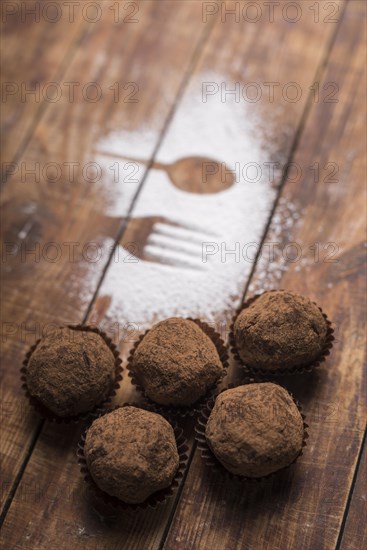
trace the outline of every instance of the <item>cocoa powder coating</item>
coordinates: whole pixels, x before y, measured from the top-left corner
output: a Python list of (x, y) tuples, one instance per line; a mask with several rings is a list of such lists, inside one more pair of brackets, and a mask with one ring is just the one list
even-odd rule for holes
[(42, 339), (31, 356), (26, 369), (26, 380), (29, 393), (55, 414), (61, 417), (73, 416), (91, 410), (105, 398), (110, 391), (115, 381), (115, 357), (101, 336), (95, 332), (75, 330), (63, 326)]
[(208, 420), (205, 432), (208, 444), (215, 456), (224, 467), (233, 474), (254, 478), (265, 476), (291, 464), (300, 453), (303, 445), (304, 431), (303, 419), (297, 407), (289, 393), (284, 388), (272, 383), (258, 383), (238, 387), (221, 393), (218, 397)]
[(144, 502), (151, 494), (170, 486), (179, 466), (179, 457), (173, 428), (161, 415), (131, 406), (127, 406), (115, 410), (95, 420), (87, 431), (84, 449), (84, 453), (89, 471), (97, 486), (110, 495), (114, 496), (125, 502), (133, 504)]
[(204, 395), (218, 380), (222, 375), (224, 370), (215, 345), (196, 323), (190, 320), (178, 318), (170, 318), (155, 325), (142, 340), (135, 352), (132, 365), (138, 381), (143, 387), (147, 396), (155, 402), (163, 405), (184, 406), (191, 405)]
[(234, 324), (234, 336), (238, 352), (242, 360), (247, 366), (275, 371), (279, 368), (283, 369), (306, 366), (311, 364), (321, 355), (327, 336), (327, 323), (319, 308), (306, 297), (292, 292), (279, 290), (279, 291), (265, 292), (239, 314)]

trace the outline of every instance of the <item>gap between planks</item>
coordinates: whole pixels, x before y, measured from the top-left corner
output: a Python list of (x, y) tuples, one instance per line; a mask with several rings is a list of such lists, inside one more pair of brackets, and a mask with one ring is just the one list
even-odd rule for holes
[[(243, 292), (241, 300), (243, 303), (256, 269), (262, 247), (269, 229), (287, 179), (287, 174), (285, 170), (278, 191), (259, 245), (255, 260)], [(183, 488), (185, 480), (197, 449), (197, 444), (195, 440), (191, 449), (185, 475), (177, 491), (178, 498), (175, 498), (175, 502), (173, 507), (158, 550), (163, 550), (171, 528), (172, 521), (175, 515), (177, 507)], [(295, 155), (312, 106), (312, 91), (310, 91), (297, 129), (295, 135), (290, 151), (287, 164), (291, 163)], [(345, 14), (346, 6), (344, 1), (342, 5), (341, 15), (336, 28), (325, 50), (325, 54), (316, 71), (314, 81), (321, 81), (324, 72), (342, 22)], [(357, 475), (360, 456), (356, 467), (352, 485), (348, 497), (348, 502), (343, 517), (343, 523), (345, 523), (348, 505), (350, 502), (355, 481)], [(362, 442), (360, 457), (363, 449), (363, 443)]]
[[(287, 171), (285, 170), (271, 211), (264, 232), (249, 276), (242, 295), (241, 301), (244, 302), (248, 289), (256, 270), (257, 264), (261, 255), (261, 250), (271, 225), (274, 214), (277, 208), (284, 188), (287, 180)], [(299, 125), (295, 133), (295, 136), (289, 153), (287, 165), (291, 164), (298, 148), (306, 122), (312, 107), (312, 91), (310, 91), (301, 117)], [(329, 43), (325, 49), (325, 54), (318, 67), (315, 74), (314, 82), (320, 82), (323, 74), (326, 68), (329, 57), (335, 43), (336, 38), (344, 17), (346, 9), (346, 2), (344, 1), (342, 5), (341, 16), (335, 29), (334, 33), (331, 37)]]
[[(100, 287), (112, 260), (116, 246), (122, 237), (128, 224), (135, 204), (143, 187), (160, 146), (173, 118), (175, 112), (190, 81), (191, 76), (199, 60), (217, 19), (217, 14), (205, 28), (192, 56), (187, 70), (179, 87), (176, 97), (168, 114), (150, 159), (149, 160), (146, 171), (130, 205), (128, 212), (118, 232), (106, 264), (99, 280), (92, 298), (83, 317), (81, 322), (85, 323), (89, 315), (97, 296)], [(28, 463), (30, 461), (33, 451), (42, 432), (45, 424), (45, 420), (40, 420), (29, 448), (24, 460), (21, 465), (0, 515), (0, 527), (3, 525), (12, 502), (14, 498)], [(14, 162), (18, 161), (28, 144), (46, 108), (46, 103), (43, 101), (28, 132), (26, 137), (20, 145), (14, 158)], [(80, 33), (74, 45), (69, 50), (66, 56), (58, 75), (58, 79), (62, 78), (71, 62), (78, 49), (80, 43), (86, 35), (88, 31)], [(167, 525), (167, 535), (181, 492), (181, 488), (189, 470), (187, 467), (182, 481), (175, 497), (173, 506)], [(193, 455), (189, 454), (189, 464), (194, 456)], [(81, 27), (86, 26), (85, 22)], [(8, 181), (7, 177), (4, 184)]]
[(366, 443), (367, 430), (367, 426), (366, 426), (360, 449), (358, 456), (354, 473), (351, 485), (346, 504), (342, 519), (341, 525), (338, 537), (336, 544), (335, 550), (339, 550), (342, 546), (343, 542), (343, 537), (351, 504), (354, 491), (357, 481), (358, 475), (360, 470), (363, 466), (362, 461), (363, 454)]

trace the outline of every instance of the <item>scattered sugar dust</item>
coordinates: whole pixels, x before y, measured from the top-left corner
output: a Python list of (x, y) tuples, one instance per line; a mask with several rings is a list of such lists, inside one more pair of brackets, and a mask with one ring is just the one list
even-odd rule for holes
[[(285, 257), (287, 246), (293, 242), (292, 235), (300, 218), (298, 207), (286, 196), (282, 196), (279, 200), (276, 211), (271, 221), (267, 236), (259, 255), (256, 270), (256, 275), (250, 284), (248, 289), (250, 294), (258, 293), (278, 287), (281, 280), (288, 269), (289, 265)], [(297, 263), (296, 270), (303, 268), (308, 260), (302, 256), (301, 261)]]

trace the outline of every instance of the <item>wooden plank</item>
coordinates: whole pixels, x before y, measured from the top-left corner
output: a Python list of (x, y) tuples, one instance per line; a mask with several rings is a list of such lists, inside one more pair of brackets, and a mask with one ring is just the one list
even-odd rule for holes
[[(244, 21), (238, 24), (218, 21), (193, 79), (177, 111), (157, 157), (157, 163), (145, 185), (133, 211), (133, 216), (122, 239), (126, 247), (130, 237), (138, 244), (144, 244), (150, 221), (144, 217), (144, 204), (148, 207), (152, 197), (152, 186), (156, 196), (161, 196), (163, 205), (167, 196), (160, 186), (168, 181), (156, 177), (163, 164), (184, 156), (213, 155), (202, 143), (214, 144), (209, 137), (220, 129), (218, 124), (210, 128), (198, 148), (191, 131), (183, 134), (182, 124), (186, 118), (195, 119), (198, 111), (194, 109), (195, 105), (205, 104), (200, 95), (202, 82), (226, 83), (254, 81), (278, 81), (282, 87), (290, 80), (297, 80), (305, 91), (313, 82), (318, 66), (322, 61), (336, 26), (315, 25), (310, 18), (292, 26), (283, 20), (268, 24), (265, 20), (253, 27)], [(37, 544), (40, 549), (61, 543), (59, 533), (62, 525), (62, 545), (77, 548), (160, 548), (175, 503), (168, 504), (155, 511), (137, 515), (95, 509), (83, 494), (83, 483), (75, 460), (74, 449), (78, 434), (68, 432), (68, 449), (60, 432), (51, 426), (46, 426), (38, 441), (8, 513), (3, 529), (6, 540), (18, 549)], [(306, 105), (306, 97), (304, 93), (300, 101), (291, 104), (280, 96), (277, 101), (277, 121), (272, 117), (270, 132), (275, 132), (279, 119), (283, 120), (284, 136), (269, 142), (264, 161), (284, 148), (283, 154), (286, 159)], [(126, 322), (136, 323), (135, 337), (146, 321), (142, 316), (126, 317), (121, 310), (116, 316), (112, 315), (112, 301), (116, 296), (110, 296), (103, 286), (90, 319), (107, 329), (113, 330), (114, 321), (121, 331), (117, 339), (122, 341)], [(195, 207), (197, 196), (188, 202), (189, 194), (180, 193), (173, 201), (166, 201), (170, 216), (182, 208)], [(51, 502), (47, 497), (47, 487), (70, 487), (70, 480), (77, 485), (72, 488), (70, 499), (61, 494)], [(118, 397), (119, 401), (130, 399), (132, 394), (128, 379), (125, 379)], [(217, 151), (213, 158), (231, 163), (237, 158), (242, 161), (241, 153), (235, 148), (236, 154), (228, 159)], [(28, 487), (34, 488), (37, 483), (42, 489), (38, 497), (22, 498)], [(107, 284), (120, 274), (113, 262), (107, 273)], [(272, 205), (270, 201), (264, 210), (263, 223), (256, 229), (260, 236)], [(183, 140), (190, 150), (180, 149), (176, 158), (171, 147)], [(192, 172), (193, 180), (198, 184), (190, 189), (200, 191), (203, 181)], [(123, 150), (120, 158), (141, 152), (135, 145), (135, 150)], [(121, 287), (130, 269), (125, 269), (116, 283)], [(201, 20), (193, 19), (190, 24), (191, 29), (201, 28)], [(137, 143), (138, 127), (131, 130), (132, 142)], [(257, 109), (268, 109), (264, 116), (271, 113), (265, 99)], [(124, 355), (132, 342), (121, 342), (121, 349)], [(198, 135), (202, 129), (202, 118), (198, 118), (196, 127)], [(220, 95), (215, 95), (215, 108), (222, 103)], [(209, 195), (204, 195), (209, 204), (217, 201), (217, 196), (211, 201)], [(191, 512), (186, 520), (190, 523), (196, 521)], [(278, 47), (269, 51), (269, 41)], [(248, 139), (247, 126), (241, 136)], [(224, 126), (231, 121), (223, 117), (222, 122)], [(160, 275), (167, 266), (158, 266)], [(317, 44), (317, 47), (307, 48), (307, 44)], [(145, 166), (145, 156), (139, 165)], [(139, 223), (139, 217), (143, 217), (143, 223)], [(150, 192), (144, 194), (149, 185)], [(22, 524), (22, 529), (14, 529)]]
[[(2, 195), (3, 217), (2, 229), (4, 249), (2, 309), (3, 317), (3, 412), (4, 423), (2, 432), (3, 462), (3, 501), (5, 501), (38, 431), (39, 423), (28, 408), (20, 387), (19, 370), (25, 351), (51, 323), (82, 321), (108, 259), (110, 250), (128, 212), (144, 172), (140, 171), (138, 181), (126, 183), (122, 168), (118, 179), (109, 168), (115, 160), (97, 151), (106, 131), (119, 132), (119, 144), (125, 144), (120, 134), (145, 120), (151, 120), (151, 129), (141, 146), (148, 158), (152, 155), (188, 71), (196, 48), (209, 27), (200, 25), (193, 41), (189, 27), (190, 21), (201, 21), (201, 7), (195, 3), (177, 2), (173, 11), (168, 4), (145, 1), (139, 5), (139, 21), (135, 23), (114, 23), (115, 13), (109, 9), (109, 2), (104, 5), (104, 15), (85, 39), (65, 77), (65, 82), (80, 82), (80, 87), (89, 82), (96, 82), (105, 93), (100, 103), (92, 103), (78, 94), (71, 104), (67, 99), (48, 106), (21, 161), (19, 171), (7, 182)], [(103, 168), (102, 177), (94, 182), (82, 177), (86, 162), (96, 162)], [(135, 82), (140, 91), (137, 104), (124, 101), (131, 90), (122, 88), (129, 82)], [(63, 169), (59, 179), (53, 182), (51, 172), (47, 173), (50, 161)], [(39, 174), (22, 177), (22, 162), (30, 170), (39, 162)], [(113, 91), (107, 91), (118, 81), (122, 91), (116, 102)], [(64, 163), (80, 163), (72, 178)], [(166, 71), (164, 93), (159, 93), (162, 68)], [(156, 96), (153, 103), (149, 90)]]
[[(254, 292), (266, 288), (288, 288), (308, 295), (320, 304), (334, 322), (337, 340), (328, 362), (315, 374), (281, 380), (301, 402), (308, 420), (310, 438), (305, 452), (292, 470), (260, 485), (240, 486), (211, 475), (196, 451), (164, 548), (231, 549), (335, 548), (364, 432), (366, 416), (366, 383), (364, 371), (364, 330), (365, 286), (363, 259), (364, 255), (365, 210), (362, 204), (365, 176), (364, 152), (366, 148), (365, 125), (364, 3), (354, 2), (348, 4), (322, 83), (335, 82), (339, 85), (338, 101), (333, 103), (321, 102), (312, 106), (312, 110), (293, 160), (304, 169), (303, 176), (296, 181), (287, 181), (265, 241), (277, 243), (275, 258), (269, 257), (265, 245), (250, 290)], [(304, 254), (301, 261), (287, 261), (283, 252), (287, 244), (294, 242)], [(339, 165), (338, 182), (327, 181), (328, 162), (335, 162)], [(315, 184), (313, 174), (305, 169), (316, 161), (320, 163), (320, 180)], [(320, 258), (313, 256), (316, 242), (320, 245)], [(333, 258), (334, 246), (327, 243), (336, 243), (338, 249)], [(357, 511), (357, 522), (362, 521)]]
[(63, 73), (76, 47), (81, 34), (91, 26), (83, 16), (81, 8), (74, 9), (74, 13), (68, 11), (66, 4), (59, 0), (47, 9), (47, 3), (31, 0), (26, 2), (16, 1), (2, 3), (1, 16), (1, 37), (2, 67), (1, 84), (2, 88), (1, 119), (1, 144), (3, 169), (2, 182), (5, 178), (7, 170), (5, 163), (15, 162), (19, 150), (29, 138), (38, 117), (45, 105), (54, 99), (55, 88), (54, 83), (60, 86)]
[(366, 444), (364, 444), (355, 485), (353, 489), (353, 492), (344, 530), (342, 534), (340, 546), (341, 550), (358, 550), (367, 546), (367, 510), (366, 506), (367, 468), (367, 455)]

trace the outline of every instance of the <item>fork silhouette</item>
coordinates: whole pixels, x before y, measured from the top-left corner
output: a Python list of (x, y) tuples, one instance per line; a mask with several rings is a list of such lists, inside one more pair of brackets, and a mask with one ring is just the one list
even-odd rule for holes
[(204, 242), (212, 242), (218, 238), (215, 234), (209, 233), (191, 225), (182, 225), (160, 216), (148, 217), (132, 218), (129, 223), (121, 244), (124, 248), (130, 252), (130, 260), (134, 257), (144, 261), (188, 269), (201, 270), (207, 270), (210, 266), (207, 262), (203, 263), (202, 250)]

